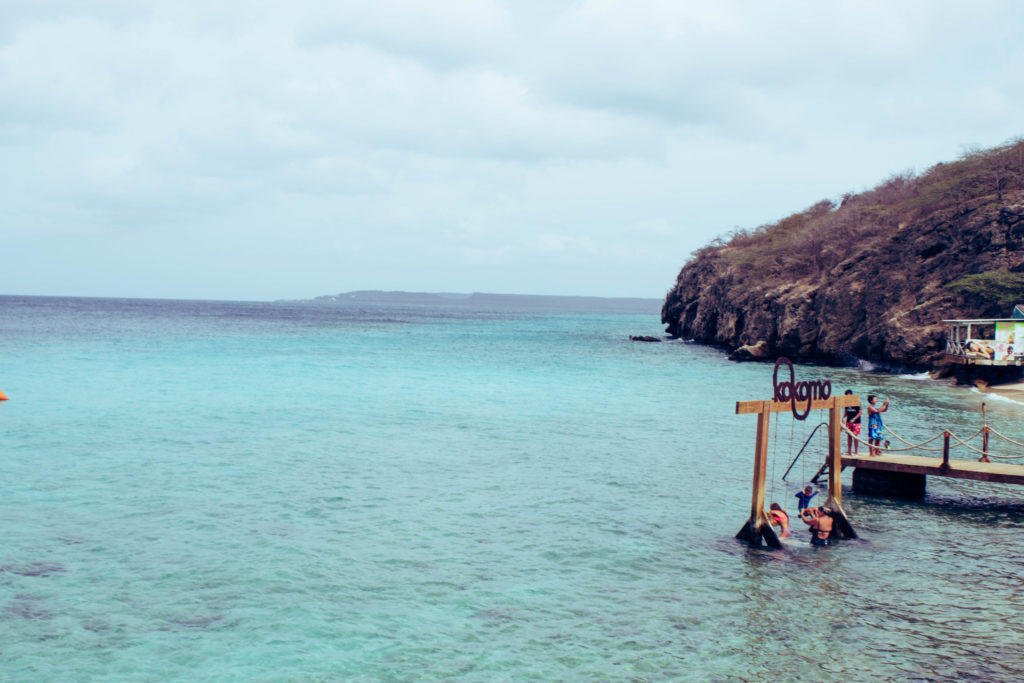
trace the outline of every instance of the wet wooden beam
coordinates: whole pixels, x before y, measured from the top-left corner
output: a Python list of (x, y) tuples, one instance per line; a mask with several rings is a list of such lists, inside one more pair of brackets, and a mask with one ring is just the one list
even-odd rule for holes
[(876, 457), (862, 456), (843, 456), (842, 461), (844, 466), (894, 472), (898, 472), (1002, 483), (1017, 484), (1024, 484), (1024, 464), (1010, 464), (998, 462), (985, 463), (974, 460), (949, 459), (949, 466), (943, 468), (943, 458), (892, 454), (884, 454)]
[[(736, 406), (736, 414), (757, 414), (762, 412), (762, 404), (768, 403), (768, 412), (772, 413), (788, 411), (792, 411), (792, 405), (790, 401), (778, 402), (771, 400), (757, 400), (753, 401), (737, 401)], [(843, 407), (860, 404), (860, 399), (858, 395), (838, 395), (825, 399), (811, 400), (811, 410), (824, 410), (831, 409), (837, 400), (839, 407)], [(807, 400), (797, 402), (797, 410), (803, 412), (807, 407)]]

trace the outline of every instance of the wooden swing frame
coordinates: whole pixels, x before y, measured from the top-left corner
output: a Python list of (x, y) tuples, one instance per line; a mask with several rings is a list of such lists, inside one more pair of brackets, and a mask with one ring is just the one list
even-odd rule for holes
[[(763, 400), (759, 401), (741, 401), (736, 403), (736, 414), (758, 414), (750, 517), (735, 537), (758, 547), (763, 544), (773, 548), (783, 548), (782, 544), (770, 523), (764, 508), (771, 413), (792, 411), (792, 402), (786, 401)], [(842, 462), (841, 445), (843, 408), (860, 404), (859, 395), (839, 395), (824, 399), (812, 399), (807, 404), (808, 412), (814, 410), (829, 410), (828, 489), (828, 499), (825, 505), (832, 510), (835, 522), (832, 537), (858, 538), (843, 509), (841, 484)]]

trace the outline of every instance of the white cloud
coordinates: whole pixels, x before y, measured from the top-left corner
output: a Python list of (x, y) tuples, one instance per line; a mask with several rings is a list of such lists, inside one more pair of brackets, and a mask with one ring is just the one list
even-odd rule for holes
[[(1012, 2), (793, 2), (782, 5), (753, 2), (499, 2), (495, 0), (345, 2), (323, 1), (221, 3), (44, 0), (0, 5), (0, 168), (8, 180), (0, 190), (5, 209), (0, 231), (15, 266), (0, 274), (0, 291), (266, 298), (313, 295), (350, 288), (454, 289), (662, 295), (688, 253), (715, 234), (776, 219), (818, 199), (874, 183), (893, 171), (955, 156), (963, 143), (991, 145), (1020, 134), (1024, 49), (1017, 35), (1024, 9)], [(53, 271), (45, 256), (55, 234), (83, 256)], [(158, 252), (167, 268), (141, 268), (132, 260)], [(186, 284), (173, 273), (194, 272)]]
[(439, 67), (454, 67), (477, 63), (512, 49), (516, 30), (513, 19), (506, 7), (493, 0), (460, 0), (457, 4), (427, 3), (414, 0), (379, 0), (372, 3), (354, 3), (320, 2), (307, 7), (297, 31), (298, 39), (313, 44), (366, 44)]
[(536, 244), (542, 251), (551, 252), (559, 252), (569, 250), (580, 252), (593, 252), (597, 250), (597, 246), (592, 238), (586, 236), (582, 237), (559, 234), (552, 234), (547, 233), (536, 236)]

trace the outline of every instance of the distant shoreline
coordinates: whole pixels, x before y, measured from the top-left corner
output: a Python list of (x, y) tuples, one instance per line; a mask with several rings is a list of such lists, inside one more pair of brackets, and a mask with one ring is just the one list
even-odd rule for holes
[(172, 303), (177, 302), (240, 304), (326, 304), (356, 301), (363, 303), (420, 303), (462, 305), (512, 301), (557, 303), (609, 303), (631, 305), (644, 308), (655, 306), (658, 313), (663, 302), (661, 298), (627, 297), (610, 297), (563, 295), (498, 294), (492, 293), (439, 293), (369, 290), (360, 290), (332, 295), (322, 295), (314, 298), (240, 299), (134, 296), (0, 293), (0, 299), (50, 301), (73, 300), (158, 302)]
[(300, 300), (279, 300), (274, 303), (318, 305), (379, 305), (383, 304), (400, 305), (425, 305), (475, 309), (489, 309), (599, 313), (642, 314), (659, 315), (663, 301), (657, 298), (577, 296), (486, 293), (416, 292), (372, 290), (358, 290)]

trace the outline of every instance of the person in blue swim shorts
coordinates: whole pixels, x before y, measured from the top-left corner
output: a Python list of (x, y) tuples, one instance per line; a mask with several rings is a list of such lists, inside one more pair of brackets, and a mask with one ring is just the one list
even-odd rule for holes
[(868, 426), (868, 430), (869, 442), (872, 446), (869, 450), (869, 455), (874, 456), (881, 455), (881, 451), (880, 447), (884, 436), (884, 424), (881, 417), (881, 413), (886, 412), (889, 406), (889, 401), (887, 398), (879, 407), (877, 403), (877, 396), (873, 395), (868, 395), (868, 413), (869, 417)]

